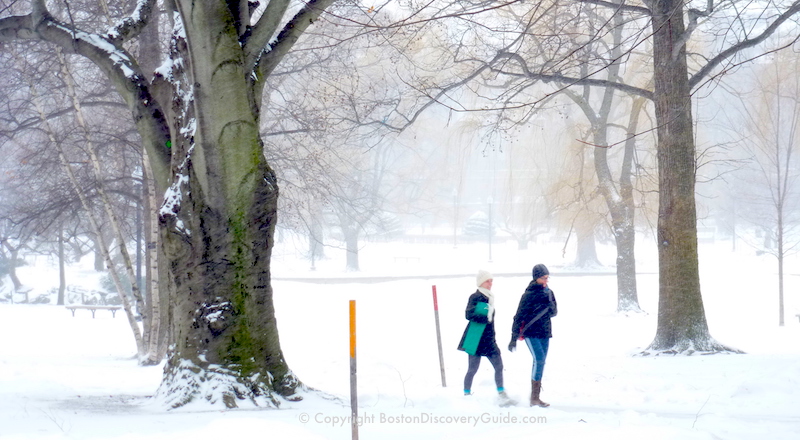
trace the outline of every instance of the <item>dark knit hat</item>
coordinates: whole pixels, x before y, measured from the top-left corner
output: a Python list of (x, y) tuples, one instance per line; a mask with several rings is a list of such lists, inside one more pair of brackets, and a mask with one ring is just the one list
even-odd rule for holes
[(546, 275), (549, 275), (549, 271), (545, 265), (543, 264), (538, 264), (533, 267), (532, 274), (534, 280)]

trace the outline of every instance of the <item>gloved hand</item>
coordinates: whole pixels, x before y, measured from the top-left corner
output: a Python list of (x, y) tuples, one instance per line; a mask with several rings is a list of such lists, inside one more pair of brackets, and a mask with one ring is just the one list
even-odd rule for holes
[(508, 346), (508, 350), (511, 352), (514, 352), (516, 348), (517, 338), (514, 334), (512, 337), (511, 341)]

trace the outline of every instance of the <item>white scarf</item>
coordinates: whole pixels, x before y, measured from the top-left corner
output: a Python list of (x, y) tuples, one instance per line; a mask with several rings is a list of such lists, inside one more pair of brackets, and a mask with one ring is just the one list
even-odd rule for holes
[(489, 308), (487, 317), (489, 322), (493, 322), (494, 308), (494, 296), (491, 290), (487, 289), (483, 287), (478, 287), (478, 291), (488, 297), (489, 301)]

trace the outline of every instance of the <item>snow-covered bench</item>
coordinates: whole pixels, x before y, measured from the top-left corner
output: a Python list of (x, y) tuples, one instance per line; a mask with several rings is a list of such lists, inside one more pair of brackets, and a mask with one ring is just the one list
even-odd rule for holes
[(80, 309), (86, 309), (91, 311), (93, 319), (95, 315), (96, 310), (110, 310), (112, 313), (112, 317), (116, 317), (115, 316), (116, 311), (121, 309), (121, 306), (93, 305), (68, 305), (65, 307), (72, 312), (72, 316), (75, 317), (75, 310)]

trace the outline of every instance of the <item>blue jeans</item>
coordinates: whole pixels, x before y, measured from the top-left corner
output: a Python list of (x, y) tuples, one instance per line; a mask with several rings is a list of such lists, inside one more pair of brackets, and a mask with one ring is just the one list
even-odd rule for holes
[(533, 357), (532, 380), (541, 381), (549, 346), (549, 338), (525, 338), (526, 343)]

